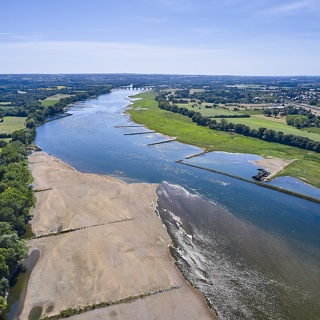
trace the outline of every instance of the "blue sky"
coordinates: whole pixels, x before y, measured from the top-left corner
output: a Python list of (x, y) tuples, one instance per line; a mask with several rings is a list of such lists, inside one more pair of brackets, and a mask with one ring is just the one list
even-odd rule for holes
[(12, 0), (1, 3), (0, 36), (0, 73), (150, 73), (232, 75), (320, 75), (320, 0), (192, 0), (113, 0), (63, 0), (50, 1), (44, 0)]

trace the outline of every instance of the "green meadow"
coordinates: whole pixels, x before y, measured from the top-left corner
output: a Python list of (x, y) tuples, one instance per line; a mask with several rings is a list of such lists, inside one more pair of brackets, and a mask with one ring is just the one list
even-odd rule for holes
[(204, 103), (201, 105), (192, 106), (195, 104), (177, 104), (178, 107), (184, 107), (190, 110), (192, 110), (196, 112), (200, 112), (203, 116), (211, 117), (209, 116), (218, 116), (223, 115), (227, 116), (234, 115), (239, 115), (243, 114), (242, 112), (232, 111), (226, 110), (219, 107), (217, 108), (207, 108), (205, 107), (206, 105), (211, 106), (213, 105), (211, 104)]
[(25, 123), (26, 117), (4, 117), (3, 120), (3, 122), (0, 122), (0, 133), (5, 133), (9, 134), (13, 133), (13, 132), (24, 128), (25, 127)]
[[(206, 103), (202, 103), (204, 104), (192, 107), (192, 104), (178, 104), (179, 107), (185, 107), (196, 112), (200, 112), (202, 116), (210, 117), (219, 116), (228, 116), (245, 114), (249, 114), (251, 118), (226, 118), (227, 121), (236, 124), (242, 124), (248, 126), (252, 129), (258, 129), (262, 127), (276, 131), (281, 131), (285, 134), (291, 134), (305, 137), (311, 139), (315, 141), (320, 141), (320, 128), (308, 128), (298, 129), (292, 126), (287, 126), (285, 119), (279, 116), (275, 118), (276, 117), (267, 117), (263, 115), (263, 110), (256, 110), (232, 111), (220, 108), (205, 108)], [(214, 119), (218, 122), (220, 122), (220, 118)]]
[(277, 131), (281, 131), (285, 134), (291, 134), (306, 137), (315, 141), (320, 141), (320, 135), (317, 131), (313, 131), (308, 128), (303, 129), (305, 130), (298, 129), (292, 126), (289, 126), (285, 123), (280, 122), (276, 121), (277, 118), (266, 117), (262, 118), (253, 115), (249, 118), (232, 118), (226, 120), (235, 124), (243, 124), (248, 126), (252, 129), (258, 129), (261, 127), (263, 127)]
[[(287, 159), (296, 159), (293, 163), (287, 166), (279, 175), (283, 176), (288, 175), (298, 178), (316, 187), (320, 187), (320, 172), (319, 168), (320, 158), (320, 154), (310, 151), (275, 143), (268, 142), (253, 138), (235, 134), (212, 130), (207, 127), (202, 127), (195, 124), (188, 117), (158, 108), (157, 100), (155, 101), (155, 93), (151, 92), (140, 93), (134, 98), (142, 98), (134, 102), (132, 107), (128, 111), (133, 121), (140, 124), (145, 124), (148, 128), (172, 137), (176, 137), (178, 141), (199, 147), (207, 151), (224, 151), (228, 152), (256, 154), (264, 157), (271, 156)], [(248, 118), (240, 118), (243, 120)]]
[(58, 102), (63, 98), (66, 98), (71, 96), (72, 95), (64, 94), (57, 94), (48, 97), (44, 100), (41, 101), (42, 106), (46, 107), (48, 106), (52, 106)]

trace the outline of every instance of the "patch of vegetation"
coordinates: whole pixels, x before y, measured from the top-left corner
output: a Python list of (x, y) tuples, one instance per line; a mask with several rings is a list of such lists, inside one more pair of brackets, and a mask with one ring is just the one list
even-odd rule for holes
[(12, 134), (13, 132), (24, 128), (25, 126), (25, 122), (26, 118), (24, 117), (4, 117), (3, 120), (3, 122), (0, 122), (0, 133)]
[(177, 106), (181, 107), (185, 107), (190, 110), (195, 110), (193, 111), (199, 112), (204, 116), (210, 117), (221, 116), (225, 115), (226, 116), (239, 116), (244, 115), (242, 112), (232, 111), (225, 107), (216, 107), (212, 104), (203, 103), (200, 105), (193, 103), (190, 103), (186, 104), (177, 104)]
[[(135, 220), (135, 218), (124, 218), (122, 219), (113, 221), (105, 223), (98, 224), (85, 227), (81, 227), (72, 229), (64, 230), (47, 234), (32, 237), (32, 239), (37, 239), (55, 236), (57, 236), (68, 233), (86, 229), (100, 226), (112, 224), (125, 222)], [(35, 190), (35, 192), (41, 192), (50, 190), (52, 189), (47, 189), (43, 190)]]
[(143, 299), (150, 296), (164, 292), (167, 292), (178, 289), (181, 287), (179, 285), (175, 285), (170, 287), (149, 292), (134, 296), (128, 296), (128, 297), (113, 301), (106, 301), (86, 306), (76, 309), (71, 308), (61, 311), (58, 315), (48, 316), (41, 318), (43, 320), (55, 320), (65, 318), (97, 309), (102, 308), (108, 307), (125, 303), (130, 303), (140, 299)]
[[(45, 107), (52, 106), (61, 100), (61, 99), (70, 97), (73, 95), (65, 94), (56, 94), (51, 96), (50, 96), (46, 98), (47, 99), (41, 101), (41, 105)], [(59, 86), (62, 89), (65, 87)]]
[(42, 100), (41, 103), (42, 106), (44, 107), (53, 106), (56, 102), (57, 104), (57, 100)]
[(303, 129), (303, 131), (295, 127), (289, 126), (283, 123), (275, 121), (271, 118), (266, 117), (264, 118), (252, 116), (249, 118), (238, 118), (230, 119), (230, 123), (231, 122), (235, 124), (242, 124), (248, 126), (252, 129), (258, 129), (261, 127), (276, 131), (280, 131), (284, 133), (285, 134), (291, 134), (304, 137), (311, 139), (315, 141), (320, 141), (320, 134), (313, 132), (309, 130), (311, 132), (305, 131)]

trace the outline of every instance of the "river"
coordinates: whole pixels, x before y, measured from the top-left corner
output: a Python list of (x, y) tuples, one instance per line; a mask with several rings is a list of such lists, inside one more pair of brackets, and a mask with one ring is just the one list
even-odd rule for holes
[[(72, 116), (49, 122), (38, 128), (35, 143), (46, 152), (60, 158), (80, 171), (110, 175), (128, 182), (142, 182), (159, 183), (158, 194), (158, 213), (166, 226), (173, 241), (171, 252), (186, 278), (196, 287), (202, 291), (221, 319), (320, 319), (319, 293), (320, 281), (320, 205), (269, 189), (264, 188), (226, 176), (181, 165), (175, 161), (200, 152), (198, 148), (176, 142), (148, 146), (148, 144), (165, 140), (166, 138), (156, 133), (133, 135), (127, 134), (150, 131), (131, 122), (125, 111), (128, 104), (128, 96), (134, 92), (123, 90), (78, 103), (69, 109)], [(237, 167), (237, 174), (249, 175), (250, 168), (245, 165)], [(225, 170), (233, 170), (233, 163), (223, 160)], [(320, 195), (319, 189), (314, 189), (315, 195)], [(232, 155), (233, 159), (241, 159), (236, 155)], [(194, 157), (192, 161), (203, 161)]]

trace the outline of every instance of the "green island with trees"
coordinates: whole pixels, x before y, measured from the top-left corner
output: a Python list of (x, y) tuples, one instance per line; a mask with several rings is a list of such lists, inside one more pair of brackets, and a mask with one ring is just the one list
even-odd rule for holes
[(27, 156), (35, 137), (36, 127), (48, 121), (48, 117), (56, 118), (66, 115), (66, 109), (72, 103), (108, 93), (112, 89), (131, 84), (136, 88), (146, 87), (154, 89), (138, 95), (141, 99), (134, 102), (132, 108), (128, 110), (133, 120), (163, 134), (176, 137), (179, 141), (199, 147), (206, 151), (222, 151), (254, 154), (295, 160), (278, 174), (296, 177), (316, 187), (320, 187), (320, 172), (319, 168), (320, 148), (320, 77), (299, 77), (292, 79), (285, 77), (250, 77), (120, 74), (89, 74), (85, 75), (0, 75), (0, 313), (5, 307), (11, 280), (18, 271), (20, 261), (29, 254), (25, 242), (21, 238), (31, 217), (30, 210), (35, 204), (35, 199), (31, 174), (28, 167)]

